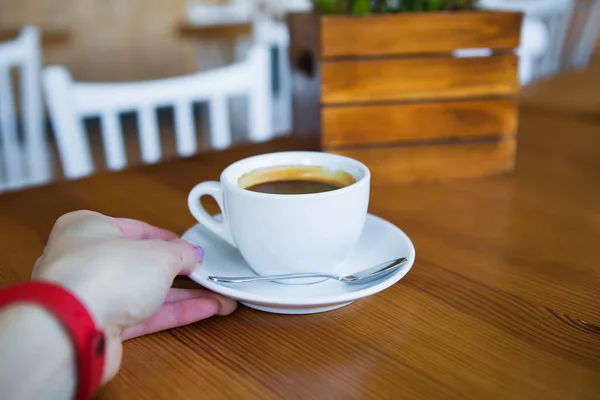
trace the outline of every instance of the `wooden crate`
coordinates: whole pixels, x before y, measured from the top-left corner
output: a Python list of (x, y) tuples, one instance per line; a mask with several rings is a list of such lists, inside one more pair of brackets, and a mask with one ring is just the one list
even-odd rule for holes
[[(477, 12), (455, 13), (416, 13), (360, 17), (344, 16), (321, 16), (312, 13), (292, 14), (288, 17), (291, 36), (290, 54), (293, 79), (294, 135), (312, 138), (316, 146), (325, 151), (351, 156), (366, 163), (372, 169), (374, 182), (410, 182), (486, 176), (509, 171), (514, 167), (517, 128), (518, 60), (514, 50), (520, 41), (521, 14), (509, 12)], [(456, 57), (455, 49), (492, 49), (492, 55), (484, 57)]]

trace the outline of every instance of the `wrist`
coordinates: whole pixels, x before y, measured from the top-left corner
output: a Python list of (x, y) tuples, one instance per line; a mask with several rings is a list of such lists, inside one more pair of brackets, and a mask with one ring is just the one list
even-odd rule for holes
[[(99, 330), (86, 307), (70, 290), (50, 282), (33, 281), (10, 286), (0, 290), (0, 309), (5, 309), (21, 304), (35, 304), (54, 316), (69, 336), (71, 344), (71, 348), (76, 360), (77, 387), (76, 391), (78, 400), (90, 398), (101, 382), (105, 359), (105, 334)], [(30, 339), (33, 343), (46, 343), (42, 336), (44, 331), (31, 332), (23, 327), (19, 327), (29, 334), (37, 333), (37, 337)], [(19, 338), (13, 338), (6, 343), (19, 343)]]
[(61, 279), (51, 276), (40, 276), (32, 277), (32, 281), (51, 283), (61, 287), (69, 292), (79, 300), (86, 309), (99, 330), (106, 331), (110, 330), (105, 311), (102, 302), (98, 300), (100, 297), (95, 291), (94, 287), (91, 287), (84, 282), (74, 279)]
[[(75, 351), (68, 334), (56, 317), (40, 306), (32, 304), (16, 304), (0, 309), (0, 345), (2, 358), (11, 362), (1, 364), (6, 370), (0, 369), (0, 385), (3, 389), (3, 395), (7, 398), (72, 398), (76, 384)], [(23, 375), (27, 375), (27, 384), (23, 385)]]
[(61, 279), (52, 275), (40, 274), (33, 277), (33, 281), (46, 282), (60, 286), (72, 293), (85, 306), (93, 320), (99, 330), (103, 331), (105, 335), (105, 356), (104, 371), (102, 379), (102, 384), (104, 384), (113, 378), (119, 370), (122, 355), (121, 340), (120, 338), (121, 328), (111, 320), (107, 309), (108, 301), (102, 301), (102, 290), (106, 291), (106, 288), (100, 288), (96, 285), (89, 284), (84, 281), (80, 281), (72, 279)]

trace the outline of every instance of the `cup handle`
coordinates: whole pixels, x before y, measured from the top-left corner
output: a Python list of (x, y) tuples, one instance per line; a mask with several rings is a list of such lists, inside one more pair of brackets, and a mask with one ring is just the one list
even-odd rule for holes
[[(215, 181), (208, 181), (197, 184), (188, 195), (188, 206), (191, 213), (196, 219), (201, 224), (209, 230), (226, 241), (233, 246), (237, 247), (228, 224), (228, 220), (225, 211), (222, 188), (220, 183)], [(206, 211), (201, 204), (200, 199), (203, 195), (208, 195), (214, 198), (221, 210), (223, 221), (219, 222)]]

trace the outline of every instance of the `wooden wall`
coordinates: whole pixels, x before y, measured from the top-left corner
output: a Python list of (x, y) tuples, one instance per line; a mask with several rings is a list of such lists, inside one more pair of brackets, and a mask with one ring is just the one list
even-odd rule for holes
[(103, 81), (111, 80), (115, 81), (149, 79), (164, 77), (193, 72), (195, 68), (196, 49), (193, 41), (182, 37), (178, 29), (184, 18), (184, 8), (186, 0), (0, 0), (0, 30), (8, 31), (17, 29), (24, 24), (33, 23), (49, 34), (58, 30), (68, 32), (68, 39), (44, 43), (44, 64), (63, 64), (70, 69), (76, 80)]

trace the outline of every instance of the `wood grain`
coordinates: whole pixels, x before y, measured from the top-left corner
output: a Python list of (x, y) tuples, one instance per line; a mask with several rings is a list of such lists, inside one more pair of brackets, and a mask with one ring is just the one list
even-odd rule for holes
[[(375, 163), (383, 156), (391, 166), (397, 154), (408, 155), (401, 174), (390, 177), (391, 181), (415, 182), (428, 177), (436, 180), (480, 176), (507, 171), (514, 165), (514, 145), (498, 146), (483, 144), (465, 145), (464, 141), (515, 136), (517, 127), (518, 59), (511, 51), (519, 42), (521, 15), (517, 13), (470, 12), (466, 13), (405, 14), (358, 17), (295, 14), (289, 17), (293, 77), (294, 132), (297, 137), (311, 137), (324, 149), (369, 157), (369, 163)], [(497, 50), (491, 57), (458, 58), (449, 53), (458, 48), (489, 48)], [(419, 149), (390, 149), (389, 153), (376, 147), (383, 145), (421, 145), (430, 144), (419, 153)], [(433, 141), (445, 141), (445, 147), (431, 147)], [(448, 168), (446, 162), (456, 165)]]
[(345, 16), (326, 16), (321, 19), (321, 57), (333, 57), (443, 53), (448, 53), (456, 49), (472, 48), (511, 49), (519, 45), (522, 14), (506, 12), (482, 12), (469, 13), (413, 13), (357, 17)]
[[(378, 294), (338, 310), (322, 314), (292, 316), (267, 314), (241, 306), (232, 316), (213, 318), (185, 327), (125, 342), (121, 373), (100, 392), (97, 399), (294, 399), (504, 399), (593, 400), (600, 394), (600, 176), (600, 121), (552, 111), (522, 109), (516, 172), (486, 179), (470, 179), (434, 184), (396, 184), (372, 182), (370, 212), (402, 228), (416, 245), (417, 263), (402, 281)], [(4, 285), (29, 278), (33, 264), (42, 251), (54, 221), (64, 212), (87, 208), (110, 215), (137, 218), (181, 234), (195, 222), (186, 207), (187, 192), (200, 181), (217, 179), (223, 168), (238, 159), (261, 153), (304, 148), (304, 143), (283, 139), (114, 173), (103, 173), (90, 178), (0, 195), (0, 284)], [(196, 286), (188, 281), (177, 281), (177, 285)]]
[[(583, 115), (594, 118), (598, 115), (600, 108), (600, 74), (600, 64), (597, 64), (586, 70), (570, 70), (560, 74), (552, 79), (552, 85), (550, 86), (542, 81), (536, 81), (527, 86), (527, 90), (524, 90), (519, 97), (520, 104), (528, 107), (546, 110), (553, 110), (557, 112), (566, 112)], [(562, 95), (556, 97), (555, 93), (558, 89)]]
[(475, 138), (483, 136), (504, 135), (515, 135), (517, 127), (517, 100), (504, 100), (463, 101), (431, 103), (326, 107), (322, 108), (322, 145), (327, 147), (419, 141), (456, 138)]
[(359, 61), (325, 61), (322, 65), (322, 85), (321, 100), (323, 104), (336, 104), (377, 101), (434, 100), (478, 96), (513, 95), (519, 90), (517, 75), (517, 58), (514, 54), (481, 58), (454, 58), (434, 57), (426, 59), (394, 59)]
[(472, 178), (499, 174), (513, 168), (516, 142), (512, 136), (496, 141), (439, 144), (412, 146), (392, 146), (369, 148), (354, 148), (350, 149), (338, 148), (324, 149), (329, 152), (342, 155), (360, 160), (370, 168), (372, 173), (372, 181), (376, 184), (386, 183), (391, 184), (426, 181), (431, 182), (463, 178)]

